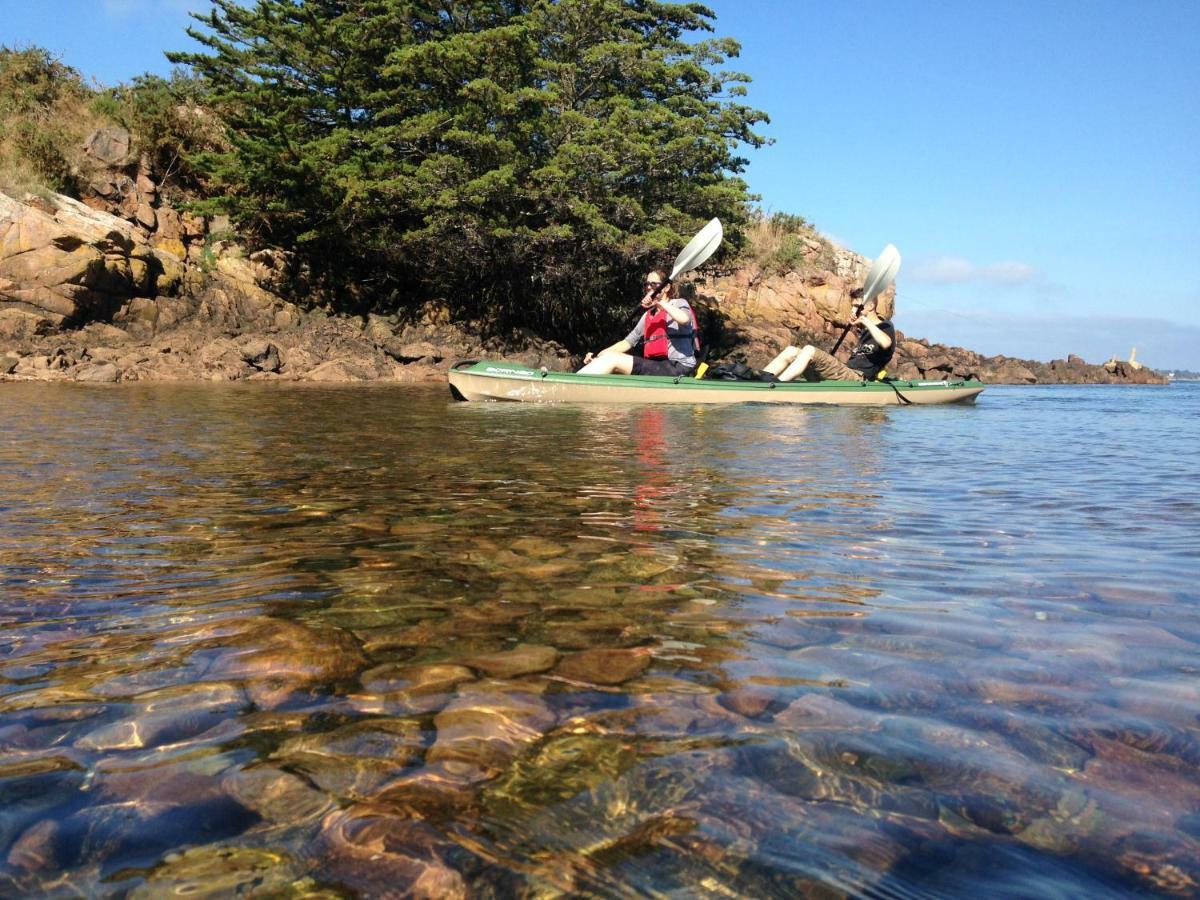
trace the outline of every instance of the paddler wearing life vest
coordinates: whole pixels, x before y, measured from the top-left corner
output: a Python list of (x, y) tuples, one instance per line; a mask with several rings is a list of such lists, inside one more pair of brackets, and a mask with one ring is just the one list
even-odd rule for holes
[[(634, 328), (626, 338), (594, 355), (590, 352), (584, 356), (584, 365), (577, 373), (592, 375), (621, 373), (637, 375), (690, 376), (697, 366), (696, 353), (697, 349), (695, 315), (687, 301), (675, 295), (674, 287), (663, 270), (654, 270), (647, 275), (643, 285), (645, 293), (641, 300), (643, 312)], [(630, 351), (642, 343), (642, 356), (633, 356)]]

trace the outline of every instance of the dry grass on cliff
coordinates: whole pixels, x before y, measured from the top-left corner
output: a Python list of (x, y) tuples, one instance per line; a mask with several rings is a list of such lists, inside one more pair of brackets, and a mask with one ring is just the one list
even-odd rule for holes
[(777, 212), (769, 214), (760, 211), (745, 228), (746, 242), (739, 259), (739, 265), (756, 270), (763, 277), (789, 273), (832, 268), (834, 255), (833, 247), (801, 216)]
[(0, 189), (16, 197), (26, 192), (41, 193), (48, 191), (71, 193), (86, 161), (82, 148), (86, 135), (109, 121), (93, 109), (94, 93), (75, 70), (57, 61), (46, 51), (36, 48), (15, 50), (0, 46)]

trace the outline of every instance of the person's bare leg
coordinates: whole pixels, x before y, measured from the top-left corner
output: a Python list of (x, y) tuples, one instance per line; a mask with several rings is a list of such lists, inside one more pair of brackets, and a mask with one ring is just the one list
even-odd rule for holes
[(619, 353), (602, 353), (576, 372), (579, 374), (594, 375), (613, 374), (632, 374), (633, 357), (627, 354)]
[(764, 371), (776, 376), (780, 375), (789, 363), (793, 361), (800, 352), (800, 348), (792, 346), (788, 346), (764, 367)]
[(807, 368), (816, 349), (811, 345), (807, 345), (800, 350), (794, 359), (778, 376), (781, 382), (788, 382), (792, 381), (801, 375)]

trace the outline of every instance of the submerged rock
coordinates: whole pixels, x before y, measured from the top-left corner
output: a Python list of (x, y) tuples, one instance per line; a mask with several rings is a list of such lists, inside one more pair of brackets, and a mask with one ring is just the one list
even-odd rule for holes
[(244, 680), (246, 691), (252, 701), (265, 708), (272, 708), (288, 701), (296, 691), (350, 679), (366, 666), (366, 660), (353, 638), (344, 632), (334, 629), (313, 629), (288, 620), (262, 617), (252, 617), (234, 622), (235, 632), (205, 641), (216, 646), (217, 652), (206, 673), (206, 677), (230, 680)]
[(289, 769), (304, 774), (321, 789), (340, 797), (364, 799), (386, 782), (393, 779), (419, 757), (424, 748), (421, 728), (415, 721), (400, 719), (372, 719), (347, 725), (330, 732), (300, 735), (284, 743), (272, 756)]
[(769, 686), (752, 684), (735, 687), (718, 697), (718, 702), (724, 707), (748, 718), (755, 718), (764, 714), (777, 700), (780, 693), (778, 689)]
[(360, 679), (367, 693), (351, 695), (348, 699), (355, 709), (368, 714), (389, 714), (398, 715), (433, 712), (441, 709), (450, 701), (458, 684), (476, 680), (473, 671), (465, 666), (444, 664), (424, 665), (383, 664), (363, 672)]
[(53, 819), (44, 819), (28, 827), (10, 847), (6, 859), (7, 865), (17, 870), (25, 872), (46, 872), (61, 867), (60, 848), (61, 825)]
[(1139, 832), (1125, 837), (1117, 843), (1114, 854), (1115, 862), (1123, 871), (1131, 874), (1150, 888), (1166, 895), (1189, 897), (1200, 895), (1200, 842), (1179, 839), (1173, 832), (1159, 831), (1155, 832)]
[(212, 684), (201, 683), (175, 688), (168, 688), (141, 695), (132, 703), (127, 716), (89, 732), (75, 743), (80, 749), (111, 750), (150, 748), (197, 736), (233, 718), (249, 704), (245, 692), (238, 686), (220, 683)]
[(551, 737), (533, 753), (519, 759), (497, 780), (486, 787), (481, 800), (484, 806), (498, 814), (512, 806), (519, 808), (538, 808), (569, 799), (604, 782), (614, 780), (638, 762), (638, 754), (625, 736), (567, 732)]
[(540, 739), (556, 722), (556, 715), (541, 698), (526, 691), (508, 690), (502, 685), (495, 689), (478, 686), (460, 694), (434, 719), (438, 735), (426, 758), (430, 762), (456, 761), (468, 763), (486, 771), (496, 772), (508, 765), (512, 758), (526, 746)]
[(492, 773), (472, 763), (458, 760), (447, 760), (429, 765), (405, 774), (383, 786), (371, 799), (397, 808), (417, 810), (427, 819), (432, 821), (456, 817), (475, 805), (479, 786), (488, 781)]
[(221, 788), (233, 799), (271, 824), (302, 825), (325, 815), (334, 805), (333, 800), (323, 792), (316, 790), (298, 776), (270, 765), (259, 765), (248, 768), (239, 768), (228, 773), (221, 779)]
[(513, 552), (523, 556), (545, 559), (561, 556), (567, 553), (570, 547), (562, 542), (536, 536), (523, 536), (515, 539), (508, 544), (508, 548)]
[(526, 644), (519, 644), (511, 650), (471, 657), (464, 660), (466, 664), (493, 678), (510, 678), (547, 671), (553, 667), (560, 657), (556, 648), (542, 645)]
[(125, 801), (88, 806), (60, 821), (44, 821), (27, 830), (9, 851), (9, 864), (26, 871), (47, 872), (99, 862), (115, 865), (152, 863), (161, 853), (183, 844), (216, 840), (239, 833), (253, 820), (245, 811), (231, 802), (211, 802), (197, 805), (147, 801)]
[(399, 815), (390, 807), (365, 803), (328, 814), (312, 849), (318, 875), (365, 896), (390, 896), (452, 900), (468, 897), (467, 885), (462, 876), (445, 858), (456, 849), (423, 821)]
[(150, 900), (167, 896), (195, 898), (220, 898), (232, 896), (274, 894), (288, 896), (287, 890), (303, 871), (303, 867), (288, 855), (273, 850), (244, 847), (210, 846), (190, 849), (182, 853), (169, 855), (147, 876), (146, 880), (129, 894), (130, 900)]
[(651, 651), (644, 648), (631, 649), (607, 649), (585, 650), (566, 657), (554, 670), (555, 674), (570, 680), (602, 685), (617, 685), (641, 675), (652, 663)]

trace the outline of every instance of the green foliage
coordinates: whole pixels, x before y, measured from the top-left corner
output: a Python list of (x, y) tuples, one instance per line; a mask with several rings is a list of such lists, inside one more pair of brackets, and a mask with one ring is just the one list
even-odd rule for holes
[(805, 218), (800, 215), (775, 211), (766, 219), (771, 228), (785, 235), (794, 235), (812, 231), (811, 227)]
[(800, 269), (804, 260), (806, 247), (797, 235), (790, 234), (783, 237), (778, 248), (768, 262), (769, 267), (775, 271), (784, 273)]
[(128, 129), (132, 136), (134, 153), (149, 159), (161, 182), (178, 184), (194, 189), (202, 187), (190, 161), (205, 152), (224, 149), (224, 127), (206, 107), (206, 82), (183, 69), (176, 69), (168, 79), (150, 75), (138, 76), (132, 83), (103, 91), (95, 96), (91, 105), (95, 111)]
[(729, 39), (687, 40), (694, 33), (711, 31), (712, 12), (699, 4), (620, 0), (261, 0), (252, 6), (218, 0), (190, 33), (211, 52), (171, 56), (205, 78), (210, 101), (228, 127), (229, 150), (203, 153), (194, 160), (220, 189), (214, 203), (264, 239), (301, 251), (325, 284), (341, 286), (343, 306), (392, 309), (433, 296), (444, 297), (458, 315), (484, 318), (493, 326), (527, 325), (577, 342), (623, 325), (643, 271), (666, 264), (706, 219), (718, 214), (735, 234), (749, 203), (738, 148), (764, 142), (752, 129), (766, 115), (734, 101), (746, 77), (718, 69), (739, 47)]
[(23, 116), (48, 118), (55, 105), (68, 98), (86, 98), (88, 90), (75, 70), (59, 62), (45, 49), (34, 47), (17, 50), (0, 45), (0, 117)]
[(0, 46), (0, 180), (10, 189), (21, 183), (22, 187), (41, 187), (68, 193), (74, 189), (74, 158), (84, 125), (78, 112), (90, 96), (90, 90), (75, 70), (59, 62), (46, 50), (34, 47), (18, 50)]
[(34, 122), (25, 120), (14, 123), (11, 128), (10, 139), (14, 148), (24, 163), (28, 165), (45, 186), (56, 192), (70, 191), (74, 183), (70, 164), (60, 148), (55, 136)]
[(200, 252), (199, 267), (206, 274), (216, 271), (217, 265), (216, 244), (225, 241), (234, 242), (238, 240), (238, 235), (229, 228), (209, 232), (206, 236)]
[(746, 240), (739, 259), (742, 265), (755, 267), (762, 275), (781, 275), (790, 272), (801, 272), (814, 268), (830, 268), (833, 260), (833, 249), (802, 216), (779, 212), (769, 214), (757, 209), (751, 216), (746, 231)]
[(77, 71), (57, 61), (48, 51), (37, 47), (19, 50), (0, 47), (0, 182), (15, 190), (44, 188), (73, 195), (94, 164), (85, 158), (82, 148), (85, 137), (97, 127), (116, 123), (131, 131), (135, 155), (148, 157), (161, 181), (182, 185), (193, 193), (204, 188), (187, 160), (205, 151), (224, 148), (222, 125), (205, 106), (205, 81), (178, 69), (169, 79), (141, 75), (130, 84), (98, 91), (86, 84)]

